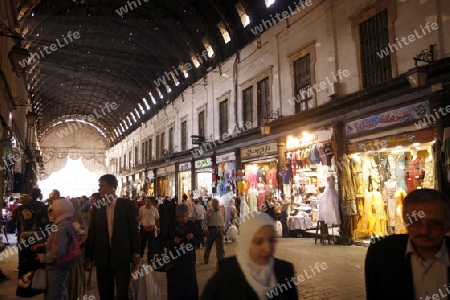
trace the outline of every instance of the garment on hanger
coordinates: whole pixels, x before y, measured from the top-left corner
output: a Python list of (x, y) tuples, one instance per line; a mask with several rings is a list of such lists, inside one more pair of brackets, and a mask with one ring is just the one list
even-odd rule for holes
[(405, 178), (404, 171), (406, 167), (406, 158), (405, 154), (402, 154), (396, 157), (396, 166), (395, 171), (397, 183), (397, 185), (400, 189), (401, 188), (406, 191), (408, 190)]
[(435, 165), (434, 160), (432, 155), (428, 151), (429, 155), (425, 158), (424, 167), (424, 172), (425, 174), (424, 179), (422, 185), (423, 188), (429, 188), (433, 189), (436, 188), (435, 173)]
[(396, 224), (396, 209), (397, 205), (395, 197), (395, 195), (397, 188), (397, 181), (393, 179), (390, 179), (384, 183), (384, 189), (383, 187), (384, 197), (387, 204), (389, 220), (389, 226), (395, 226)]
[(423, 169), (422, 161), (420, 157), (418, 157), (408, 162), (408, 166), (405, 170), (405, 177), (408, 189), (408, 192), (410, 192), (417, 189), (420, 184), (420, 180), (423, 179), (424, 174)]
[(398, 187), (395, 193), (394, 197), (396, 201), (396, 219), (395, 232), (396, 234), (400, 234), (407, 233), (406, 227), (402, 224), (404, 224), (403, 217), (403, 203), (405, 198), (407, 194), (405, 190), (403, 188), (399, 187)]
[(327, 224), (331, 225), (334, 224), (339, 225), (341, 222), (339, 212), (339, 199), (338, 194), (335, 188), (335, 177), (330, 175), (327, 179), (327, 185), (325, 188), (323, 193), (318, 196), (319, 202), (319, 213), (318, 220), (323, 221)]

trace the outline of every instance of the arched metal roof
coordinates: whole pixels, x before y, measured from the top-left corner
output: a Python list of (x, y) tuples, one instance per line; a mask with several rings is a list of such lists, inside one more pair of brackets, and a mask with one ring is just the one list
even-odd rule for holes
[[(113, 145), (176, 98), (187, 87), (204, 76), (208, 68), (212, 68), (255, 39), (250, 27), (260, 24), (262, 20), (269, 19), (271, 14), (285, 10), (290, 6), (294, 7), (295, 1), (277, 0), (274, 6), (267, 8), (264, 0), (240, 0), (251, 20), (250, 26), (244, 27), (236, 9), (237, 0), (128, 0), (18, 0), (18, 32), (26, 38), (22, 43), (36, 59), (27, 67), (26, 76), (33, 109), (38, 114), (37, 123), (38, 138), (42, 138), (51, 126), (65, 119), (84, 119), (105, 133), (108, 144)], [(200, 67), (189, 70), (189, 77), (184, 77), (179, 66), (189, 63), (193, 66), (192, 55), (198, 56), (202, 61)], [(223, 23), (231, 38), (230, 42), (226, 44), (218, 26), (219, 22)], [(216, 54), (212, 57), (207, 57), (204, 42), (206, 38)], [(158, 78), (164, 78), (172, 92), (168, 94), (167, 87), (158, 82)], [(128, 123), (127, 117), (133, 122), (132, 111), (137, 119), (137, 110), (140, 117), (138, 122)], [(176, 70), (179, 85), (168, 75)], [(116, 109), (107, 109), (106, 102), (117, 104)], [(163, 98), (158, 97), (157, 87), (161, 91)], [(149, 93), (156, 99), (153, 103)], [(93, 114), (94, 118), (88, 119)]]

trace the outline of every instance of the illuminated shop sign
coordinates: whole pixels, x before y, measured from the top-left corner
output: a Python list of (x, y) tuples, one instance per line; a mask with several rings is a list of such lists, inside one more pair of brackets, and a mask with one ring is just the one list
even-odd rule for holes
[(351, 135), (379, 128), (387, 127), (393, 125), (405, 123), (410, 121), (422, 119), (423, 118), (430, 114), (430, 106), (428, 101), (418, 103), (395, 109), (365, 118), (359, 119), (345, 124), (345, 135)]
[(216, 158), (216, 162), (217, 164), (228, 161), (234, 161), (236, 160), (234, 151), (230, 153), (228, 153), (221, 155), (217, 155)]
[(204, 159), (203, 159), (195, 161), (195, 167), (196, 169), (201, 168), (212, 166), (212, 162), (211, 158), (206, 158)]
[(180, 172), (185, 171), (190, 171), (191, 169), (191, 162), (187, 162), (185, 163), (179, 164), (179, 170)]
[(277, 154), (277, 145), (276, 141), (271, 143), (265, 144), (242, 149), (241, 152), (241, 159), (245, 160), (243, 159), (255, 158), (268, 155)]

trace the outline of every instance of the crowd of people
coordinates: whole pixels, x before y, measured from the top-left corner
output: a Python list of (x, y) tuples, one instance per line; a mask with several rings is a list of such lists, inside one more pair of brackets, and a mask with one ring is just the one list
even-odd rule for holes
[[(287, 202), (278, 204), (272, 200), (267, 200), (265, 208), (258, 212), (250, 212), (238, 197), (234, 197), (225, 207), (221, 207), (218, 198), (193, 199), (186, 195), (181, 196), (181, 204), (177, 198), (144, 197), (139, 202), (116, 196), (117, 178), (108, 173), (99, 178), (99, 192), (88, 197), (72, 198), (63, 198), (55, 188), (45, 201), (39, 189), (33, 189), (29, 195), (22, 195), (17, 203), (8, 203), (14, 209), (8, 212), (17, 230), (18, 244), (18, 278), (44, 266), (48, 285), (44, 293), (46, 299), (82, 299), (90, 282), (90, 275), (95, 266), (99, 294), (101, 299), (128, 299), (130, 294), (130, 282), (145, 264), (155, 268), (165, 266), (168, 299), (298, 299), (298, 293), (293, 264), (274, 257), (276, 234), (276, 221), (281, 219)], [(368, 249), (365, 267), (367, 299), (427, 299), (446, 286), (450, 278), (449, 242), (446, 236), (450, 229), (450, 205), (447, 196), (436, 190), (420, 189), (412, 192), (405, 198), (403, 215), (408, 221), (409, 234), (392, 235), (374, 243)], [(203, 247), (203, 263), (208, 265), (211, 249), (215, 242), (218, 263), (217, 270), (207, 283), (202, 295), (199, 294), (196, 270), (197, 250)], [(240, 235), (235, 256), (225, 258), (224, 245), (227, 233), (235, 226)], [(17, 296), (31, 297), (33, 291), (17, 286)], [(399, 290), (396, 281), (402, 280), (407, 291)], [(272, 291), (285, 285), (286, 291), (278, 295)], [(0, 270), (0, 281), (10, 279)], [(294, 280), (284, 282), (287, 277)]]

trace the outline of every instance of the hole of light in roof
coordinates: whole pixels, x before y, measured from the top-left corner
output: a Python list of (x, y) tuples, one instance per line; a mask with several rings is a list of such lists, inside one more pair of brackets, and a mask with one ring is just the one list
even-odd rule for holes
[(208, 57), (210, 57), (214, 56), (214, 52), (212, 47), (208, 40), (205, 38), (203, 38), (202, 41), (204, 46), (207, 51), (208, 55)]
[(168, 93), (172, 93), (170, 92), (172, 91), (170, 86), (169, 86), (167, 82), (164, 82), (164, 86), (165, 86)]
[(194, 65), (197, 69), (200, 65), (200, 63), (195, 55), (196, 54), (191, 54), (191, 59), (194, 64)]
[(144, 97), (143, 100), (143, 101), (145, 104), (148, 111), (150, 108), (150, 106), (149, 106), (147, 101)]
[(33, 11), (31, 15), (33, 18), (35, 15), (35, 13)]
[(246, 12), (244, 7), (240, 1), (235, 7), (243, 25), (243, 27), (245, 27), (250, 23), (250, 19)]
[(173, 72), (170, 72), (172, 79), (177, 87), (178, 86), (179, 86), (180, 83), (179, 82), (177, 78)]
[[(145, 115), (145, 112), (141, 104), (139, 103), (138, 102), (139, 109), (143, 115), (144, 113)], [(145, 99), (144, 97), (143, 99)]]
[(162, 98), (163, 100), (163, 96), (159, 88), (157, 87), (155, 88), (161, 100)]
[(265, 0), (266, 7), (270, 7), (271, 5), (275, 3), (275, 0)]
[[(137, 108), (135, 108), (135, 112), (138, 119), (140, 118), (140, 116), (139, 112)], [(140, 104), (139, 103), (139, 105), (140, 105)]]
[(231, 41), (230, 35), (229, 34), (222, 20), (218, 25), (217, 25), (224, 40), (225, 44), (226, 44)]
[(134, 119), (134, 123), (136, 123), (136, 118), (133, 112), (130, 112), (130, 116), (131, 114), (133, 121)]

